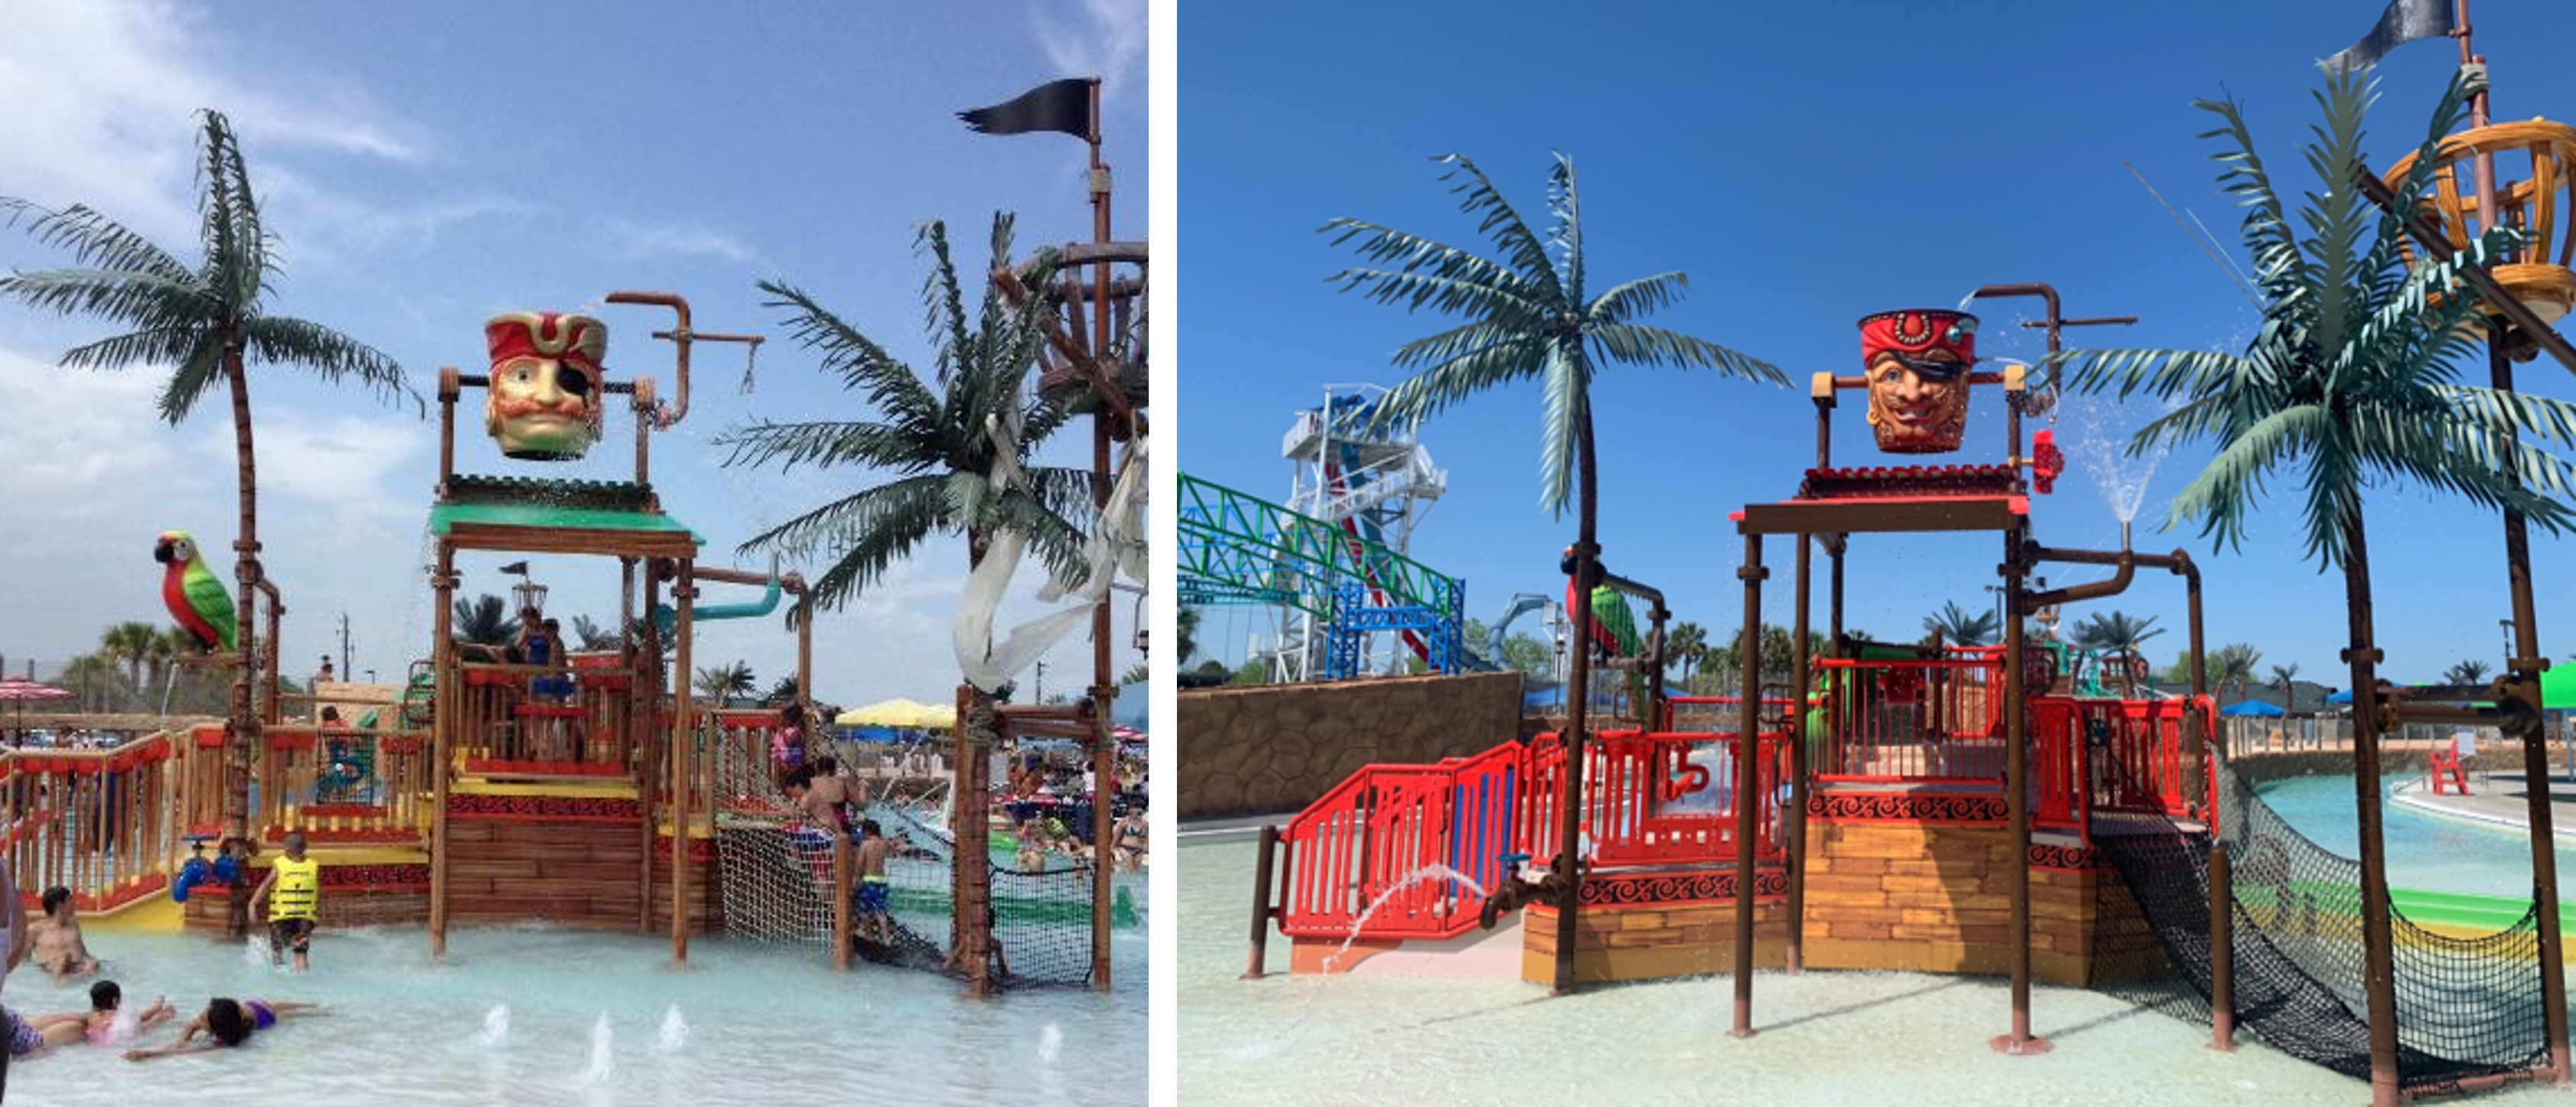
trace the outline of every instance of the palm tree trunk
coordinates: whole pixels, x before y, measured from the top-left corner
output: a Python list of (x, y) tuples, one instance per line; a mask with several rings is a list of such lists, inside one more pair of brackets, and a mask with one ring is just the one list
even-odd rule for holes
[[(255, 590), (260, 577), (256, 523), (256, 488), (251, 416), (242, 348), (237, 334), (227, 343), (226, 362), (235, 427), (239, 489), (239, 531), (235, 545), (238, 598), (238, 659), (232, 692), (225, 755), (224, 832), (229, 837), (246, 839), (250, 836), (248, 794), (251, 752), (260, 732), (259, 720), (252, 708), (252, 686), (256, 680), (260, 654), (256, 647)], [(249, 895), (238, 887), (232, 892), (228, 914), (228, 936), (239, 939), (248, 932)]]
[(1578, 932), (1582, 775), (1588, 702), (1593, 615), (1588, 586), (1599, 558), (1596, 544), (1597, 502), (1593, 428), (1586, 396), (1578, 420), (1578, 529), (1572, 621), (1575, 646), (1570, 658), (1566, 695), (1568, 722), (1562, 743), (1564, 760), (1559, 841), (1556, 869), (1560, 891), (1553, 984), (1554, 995), (1573, 993)]
[(2355, 691), (2354, 731), (2355, 789), (2358, 817), (2358, 852), (2361, 871), (2365, 990), (2371, 1052), (2371, 1081), (2374, 1107), (2393, 1107), (2398, 1102), (2397, 1035), (2390, 905), (2384, 858), (2375, 666), (2378, 654), (2374, 641), (2373, 616), (2362, 512), (2356, 495), (2344, 505), (2346, 543), (2345, 570), (2351, 645), (2345, 653)]
[[(999, 989), (990, 972), (993, 936), (989, 920), (991, 887), (988, 814), (991, 754), (999, 745), (995, 696), (969, 682), (961, 682), (957, 717), (952, 731), (956, 757), (951, 792), (953, 852), (952, 929), (959, 967), (965, 974), (970, 995), (987, 996)], [(968, 534), (970, 574), (986, 556), (990, 537), (980, 533)]]

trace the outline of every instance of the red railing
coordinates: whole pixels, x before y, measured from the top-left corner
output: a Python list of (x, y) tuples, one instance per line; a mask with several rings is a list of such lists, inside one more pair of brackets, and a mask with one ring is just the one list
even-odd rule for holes
[(1816, 663), (1823, 680), (1824, 733), (1814, 768), (1815, 780), (1828, 783), (1930, 782), (2000, 782), (2005, 772), (2002, 711), (2003, 661), (1999, 647), (1971, 647), (1952, 651), (1948, 657), (1921, 659), (1819, 659)]
[(1284, 837), (1289, 844), (1288, 870), (1283, 877), (1282, 931), (1293, 936), (1404, 938), (1447, 938), (1475, 927), (1483, 893), (1508, 876), (1505, 855), (1532, 839), (1546, 805), (1529, 802), (1533, 747), (1513, 741), (1472, 757), (1447, 759), (1434, 766), (1368, 765), (1292, 819)]
[[(2174, 816), (2187, 812), (2183, 755), (2185, 718), (2195, 702), (2187, 698), (2150, 701), (2034, 697), (2031, 701), (2035, 735), (2036, 823), (2042, 826), (2084, 829), (2094, 808), (2151, 809)], [(2205, 696), (2195, 703), (2204, 721), (2214, 717), (2214, 702)], [(2204, 795), (2204, 811), (2215, 808)]]
[[(1595, 866), (1730, 862), (1735, 856), (1738, 801), (1746, 792), (1736, 787), (1738, 735), (1702, 732), (1645, 732), (1627, 730), (1598, 733), (1589, 744), (1585, 782), (1586, 830)], [(1756, 803), (1756, 855), (1767, 862), (1780, 859), (1779, 812), (1785, 734), (1759, 734), (1755, 778), (1750, 792)]]

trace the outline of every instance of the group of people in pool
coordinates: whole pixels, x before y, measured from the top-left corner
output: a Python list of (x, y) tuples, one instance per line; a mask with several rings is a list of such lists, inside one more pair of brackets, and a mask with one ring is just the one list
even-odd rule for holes
[[(103, 978), (89, 986), (89, 1009), (27, 1017), (0, 1003), (0, 1033), (5, 1033), (5, 1048), (0, 1048), (0, 1093), (5, 1093), (7, 1064), (53, 1047), (77, 1044), (118, 1045), (177, 1017), (177, 1010), (162, 996), (129, 1016), (120, 984)], [(42, 916), (31, 921), (10, 867), (0, 863), (0, 949), (5, 949), (5, 962), (0, 962), (0, 980), (31, 958), (58, 982), (99, 972), (100, 962), (87, 949), (68, 888), (49, 888), (41, 898)], [(318, 1004), (216, 997), (182, 1027), (176, 1039), (162, 1046), (130, 1048), (122, 1055), (131, 1061), (241, 1045), (290, 1015), (318, 1010)], [(295, 891), (281, 886), (274, 870), (259, 892), (278, 891), (281, 906)], [(301, 841), (290, 843), (290, 855), (301, 855)], [(296, 948), (298, 968), (305, 966), (304, 950)]]

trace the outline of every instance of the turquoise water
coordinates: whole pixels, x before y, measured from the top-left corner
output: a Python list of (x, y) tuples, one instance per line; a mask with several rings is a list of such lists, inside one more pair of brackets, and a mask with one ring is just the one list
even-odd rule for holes
[[(2531, 855), (2527, 837), (2519, 830), (2431, 816), (2383, 799), (2383, 843), (2391, 888), (2474, 893), (2529, 899), (2532, 894)], [(2316, 843), (2345, 857), (2357, 856), (2356, 798), (2351, 776), (2303, 777), (2261, 785), (2256, 791), (2273, 810)], [(2576, 876), (2576, 855), (2562, 838), (2556, 851), (2560, 873)], [(2383, 784), (2422, 779), (2418, 773), (2390, 775)]]
[[(324, 1003), (327, 1015), (291, 1019), (240, 1048), (134, 1064), (103, 1047), (68, 1046), (10, 1065), (10, 1104), (305, 1103), (668, 1105), (851, 1102), (1137, 1104), (1146, 1101), (1147, 1022), (1145, 930), (1121, 930), (1113, 936), (1114, 991), (1027, 991), (985, 1001), (963, 998), (952, 980), (860, 963), (841, 975), (819, 948), (698, 939), (685, 969), (671, 968), (668, 938), (511, 928), (454, 930), (446, 962), (430, 964), (419, 928), (373, 928), (320, 934), (310, 974), (283, 974), (238, 946), (185, 936), (93, 934), (91, 945), (133, 1005), (166, 993), (185, 1015), (215, 995)], [(10, 977), (4, 999), (14, 1011), (44, 1013), (85, 1009), (87, 981), (58, 986), (30, 968)], [(176, 1024), (144, 1036), (144, 1045), (168, 1041)]]

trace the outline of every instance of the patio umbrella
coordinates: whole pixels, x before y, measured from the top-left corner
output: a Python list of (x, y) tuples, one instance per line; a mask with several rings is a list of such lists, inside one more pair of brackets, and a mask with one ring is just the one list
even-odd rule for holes
[(16, 706), (19, 731), (23, 733), (24, 727), (23, 717), (25, 704), (32, 702), (55, 702), (77, 698), (76, 693), (59, 687), (23, 678), (0, 679), (0, 703), (10, 703)]
[(919, 729), (953, 729), (955, 722), (954, 706), (925, 704), (905, 698), (897, 698), (845, 711), (834, 719), (836, 725), (847, 727), (864, 726), (880, 726)]
[(2254, 716), (2277, 717), (2285, 714), (2284, 709), (2263, 701), (2249, 699), (2223, 709), (2218, 712), (2221, 716)]

